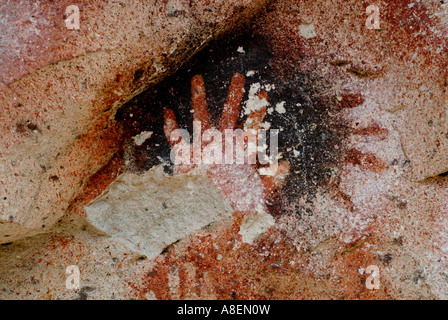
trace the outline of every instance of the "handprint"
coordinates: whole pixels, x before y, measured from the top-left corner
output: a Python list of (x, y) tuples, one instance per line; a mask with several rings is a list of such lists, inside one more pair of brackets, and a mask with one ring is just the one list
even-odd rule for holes
[[(281, 185), (289, 171), (290, 165), (284, 160), (264, 168), (258, 167), (250, 159), (254, 156), (254, 152), (247, 153), (250, 144), (244, 140), (243, 147), (247, 157), (245, 163), (235, 162), (229, 163), (225, 161), (218, 163), (206, 164), (202, 162), (176, 163), (174, 170), (174, 174), (198, 173), (207, 175), (211, 182), (221, 190), (230, 201), (236, 211), (243, 214), (262, 212), (267, 212), (266, 203)], [(194, 76), (191, 81), (192, 99), (195, 125), (200, 127), (201, 132), (212, 132), (215, 137), (217, 132), (223, 136), (230, 131), (236, 128), (241, 109), (240, 105), (244, 94), (245, 77), (241, 74), (235, 73), (232, 78), (230, 85), (226, 102), (223, 110), (218, 129), (212, 128), (207, 107), (205, 85), (201, 75)], [(164, 132), (173, 149), (181, 146), (183, 150), (187, 150), (189, 159), (198, 160), (198, 155), (216, 141), (200, 141), (199, 145), (194, 142), (191, 146), (189, 139), (183, 139), (179, 133), (177, 121), (173, 111), (165, 107), (164, 114)], [(249, 114), (244, 124), (244, 132), (258, 132), (266, 114), (266, 107), (268, 103), (268, 96), (266, 91), (260, 91), (257, 96), (258, 101), (257, 106)], [(234, 156), (240, 151), (237, 144), (230, 156)], [(265, 170), (270, 175), (260, 175), (259, 170)], [(218, 148), (219, 151), (226, 148)], [(221, 139), (220, 143), (225, 144)], [(220, 158), (224, 158), (222, 153)], [(231, 142), (233, 146), (233, 137)]]

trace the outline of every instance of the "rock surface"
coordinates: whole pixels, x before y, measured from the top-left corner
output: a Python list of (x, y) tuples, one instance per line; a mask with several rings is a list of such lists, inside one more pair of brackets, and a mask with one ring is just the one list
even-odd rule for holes
[(117, 109), (124, 103), (173, 71), (211, 39), (240, 23), (252, 15), (264, 4), (264, 0), (230, 1), (186, 1), (180, 0), (158, 1), (101, 1), (79, 4), (80, 29), (67, 29), (66, 21), (71, 15), (66, 9), (72, 1), (42, 1), (37, 4), (33, 1), (22, 0), (0, 3), (0, 24), (2, 32), (0, 40), (0, 137), (0, 243), (10, 242), (48, 229), (65, 213), (70, 203), (81, 191), (88, 177), (102, 167), (120, 147), (121, 128), (114, 120)]

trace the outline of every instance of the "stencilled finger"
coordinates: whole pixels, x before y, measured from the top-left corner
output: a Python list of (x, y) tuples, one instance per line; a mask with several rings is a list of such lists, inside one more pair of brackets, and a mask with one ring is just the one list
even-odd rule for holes
[(195, 167), (194, 164), (191, 164), (192, 152), (188, 132), (184, 129), (179, 129), (175, 115), (173, 111), (168, 108), (164, 108), (164, 133), (172, 148), (170, 156), (172, 161), (175, 165), (174, 174), (180, 174), (187, 173)]
[(240, 106), (244, 93), (245, 77), (239, 73), (235, 73), (232, 78), (229, 88), (229, 90), (227, 98), (222, 114), (219, 127), (220, 131), (227, 129), (234, 129), (238, 120), (240, 111)]
[(168, 108), (164, 108), (164, 127), (163, 127), (165, 135), (167, 139), (172, 147), (178, 143), (178, 141), (173, 141), (172, 142), (171, 137), (174, 131), (178, 129), (178, 124), (174, 113), (173, 110), (172, 110)]
[(193, 107), (194, 117), (194, 121), (201, 121), (201, 127), (203, 131), (208, 129), (211, 127), (210, 122), (208, 110), (207, 111), (206, 93), (204, 81), (201, 75), (197, 75), (192, 78), (191, 83), (191, 87)]

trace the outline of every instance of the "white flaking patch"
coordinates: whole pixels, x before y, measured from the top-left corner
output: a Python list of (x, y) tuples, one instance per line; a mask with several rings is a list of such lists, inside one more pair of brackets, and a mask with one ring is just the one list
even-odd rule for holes
[(284, 106), (286, 102), (284, 101), (277, 103), (275, 108), (276, 112), (278, 112), (279, 114), (283, 114), (287, 111), (286, 110)]
[(257, 94), (261, 89), (261, 86), (259, 82), (252, 84), (251, 83), (248, 95), (248, 99), (245, 104), (244, 106), (244, 110), (243, 111), (245, 115), (249, 115), (252, 112), (260, 110), (261, 108), (269, 105), (269, 102), (265, 99), (260, 99)]
[(299, 151), (295, 149), (293, 149), (293, 156), (297, 158), (298, 157), (300, 156), (300, 151)]
[(257, 83), (254, 83), (250, 85), (249, 94), (249, 96), (253, 96), (257, 94), (260, 90), (261, 89), (261, 85), (258, 81)]
[(137, 146), (141, 146), (144, 142), (152, 136), (153, 132), (151, 131), (144, 131), (139, 134), (133, 137), (133, 139), (135, 143)]
[(119, 176), (102, 195), (85, 208), (89, 222), (94, 226), (116, 239), (125, 243), (130, 249), (144, 254), (150, 259), (154, 258), (162, 252), (165, 247), (214, 222), (230, 216), (233, 210), (229, 202), (220, 191), (210, 183), (207, 177), (194, 175), (169, 176), (164, 173), (163, 166), (159, 165), (141, 175), (126, 173)]
[(260, 124), (260, 126), (262, 129), (269, 130), (271, 126), (271, 123), (269, 122), (264, 122)]
[(255, 71), (253, 70), (251, 70), (246, 73), (246, 77), (250, 77), (254, 75), (255, 73)]
[(262, 211), (255, 214), (246, 215), (243, 219), (240, 229), (239, 233), (242, 237), (242, 241), (246, 243), (252, 243), (263, 234), (272, 226), (274, 225), (275, 221), (273, 217), (266, 212)]
[(273, 91), (271, 90), (275, 90), (275, 84), (265, 84), (263, 87), (264, 90), (268, 92)]

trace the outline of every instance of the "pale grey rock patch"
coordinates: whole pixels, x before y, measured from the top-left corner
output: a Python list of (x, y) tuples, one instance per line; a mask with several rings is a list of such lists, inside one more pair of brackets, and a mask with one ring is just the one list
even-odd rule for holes
[(207, 177), (198, 175), (188, 175), (170, 176), (164, 173), (163, 166), (157, 166), (143, 174), (125, 173), (119, 176), (101, 196), (85, 207), (88, 221), (95, 227), (116, 239), (123, 242), (132, 250), (142, 253), (150, 259), (155, 258), (169, 245), (187, 236), (195, 231), (222, 219), (231, 216), (233, 210), (229, 202), (224, 196), (221, 191), (210, 183)]

